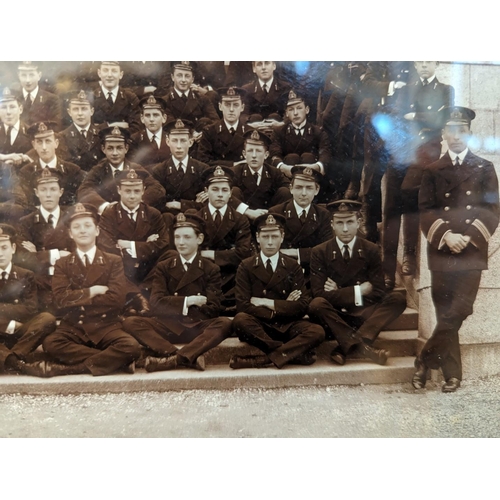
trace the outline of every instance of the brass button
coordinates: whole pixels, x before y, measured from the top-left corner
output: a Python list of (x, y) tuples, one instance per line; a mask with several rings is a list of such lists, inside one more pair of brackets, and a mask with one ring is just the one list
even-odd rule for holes
[(466, 194), (468, 196), (472, 195), (471, 194), (471, 191), (467, 191)]
[(466, 224), (470, 224), (471, 222), (471, 220), (470, 219), (466, 219), (465, 222)]
[(17, 299), (15, 299), (14, 302), (16, 304), (20, 301)]
[(83, 321), (81, 320), (77, 322), (79, 323), (78, 324), (82, 325), (83, 323)]
[(342, 307), (341, 312), (345, 312), (343, 313), (347, 312), (347, 309), (343, 308)]
[(450, 197), (450, 193), (445, 193), (445, 197), (447, 198)]
[(101, 318), (102, 316), (102, 318), (106, 318), (107, 315), (106, 314), (102, 314)]
[(445, 211), (449, 211), (450, 209), (450, 207), (449, 206), (445, 206), (444, 209)]
[(467, 210), (471, 210), (472, 207), (469, 205), (467, 205), (466, 208)]
[(176, 292), (175, 291), (174, 296), (178, 296), (178, 293)]

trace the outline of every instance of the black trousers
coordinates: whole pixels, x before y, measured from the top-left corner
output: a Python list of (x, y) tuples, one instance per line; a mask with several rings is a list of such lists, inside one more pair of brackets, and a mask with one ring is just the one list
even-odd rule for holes
[(26, 359), (27, 355), (36, 350), (37, 347), (41, 345), (46, 336), (53, 332), (56, 327), (56, 318), (49, 313), (45, 312), (39, 314), (29, 321), (25, 323), (12, 334), (0, 333), (0, 372), (4, 371), (5, 362), (8, 356), (13, 354), (22, 360)]
[[(226, 317), (221, 317), (202, 321), (192, 328), (187, 328), (179, 335), (172, 332), (168, 327), (169, 321), (176, 321), (165, 318), (147, 318), (136, 316), (125, 318), (123, 325), (124, 330), (134, 337), (141, 344), (158, 356), (167, 356), (174, 353), (193, 364), (197, 357), (215, 347), (231, 335), (231, 320)], [(187, 344), (178, 351), (174, 343)]]
[(384, 328), (402, 314), (406, 307), (406, 301), (403, 295), (398, 292), (391, 292), (379, 303), (361, 309), (357, 315), (344, 313), (337, 307), (324, 298), (318, 297), (312, 300), (309, 306), (309, 315), (312, 320), (322, 325), (326, 332), (327, 339), (335, 339), (338, 343), (344, 354), (348, 354), (352, 347), (364, 341), (370, 345)]
[(477, 294), (481, 277), (481, 270), (471, 270), (473, 271), (450, 272), (443, 272), (431, 271), (431, 293), (436, 312), (437, 323), (432, 335), (425, 344), (420, 354), (420, 358), (429, 368), (436, 369), (441, 368), (445, 379), (456, 378), (462, 380), (462, 369), (459, 340), (459, 330), (464, 320), (473, 313), (473, 307)]
[(304, 320), (292, 322), (286, 332), (281, 332), (270, 325), (247, 313), (238, 313), (233, 320), (233, 327), (235, 332), (240, 340), (258, 348), (265, 353), (278, 368), (281, 368), (289, 362), (311, 350), (323, 342), (325, 335), (323, 328)]
[(120, 329), (109, 331), (98, 344), (91, 341), (85, 336), (82, 330), (71, 326), (62, 324), (43, 341), (43, 349), (54, 359), (66, 365), (84, 364), (94, 376), (106, 375), (114, 372), (140, 357), (140, 347), (135, 339)]

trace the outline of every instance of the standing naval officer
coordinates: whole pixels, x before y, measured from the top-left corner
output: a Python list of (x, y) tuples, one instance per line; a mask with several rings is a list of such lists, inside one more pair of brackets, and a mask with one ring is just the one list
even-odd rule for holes
[(488, 267), (488, 243), (499, 222), (499, 203), (498, 180), (492, 163), (473, 154), (468, 148), (468, 141), (471, 135), (470, 125), (475, 116), (474, 110), (459, 106), (444, 108), (440, 113), (444, 139), (448, 142), (449, 151), (425, 170), (419, 195), (422, 230), (428, 242), (428, 259), (431, 276), (431, 293), (436, 312), (437, 324), (432, 335), (424, 346), (415, 363), (417, 370), (412, 380), (413, 386), (418, 389), (423, 388), (427, 379), (428, 369), (441, 369), (446, 382), (442, 388), (442, 392), (454, 392), (459, 388), (462, 378), (462, 370), (459, 340), (459, 330), (463, 322), (472, 312), (480, 282), (481, 272)]

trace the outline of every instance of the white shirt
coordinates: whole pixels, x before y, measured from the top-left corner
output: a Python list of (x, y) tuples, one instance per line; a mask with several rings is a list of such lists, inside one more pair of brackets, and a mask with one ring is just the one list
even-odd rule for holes
[[(11, 125), (10, 137), (11, 145), (13, 144), (17, 137), (20, 127), (20, 121), (18, 120), (16, 124), (12, 126)], [(5, 131), (7, 131), (8, 125), (4, 124)]]
[[(137, 221), (137, 213), (139, 208), (139, 204), (133, 212), (129, 209), (120, 201), (121, 206), (124, 211), (128, 214), (131, 214), (131, 217), (133, 221)], [(137, 258), (136, 245), (135, 241), (130, 241), (131, 247), (130, 249), (126, 249), (126, 250), (133, 258)]]
[(232, 128), (236, 131), (238, 127), (239, 123), (239, 119), (234, 125), (229, 124), (225, 119), (224, 122), (229, 132), (230, 132), (231, 127)]
[[(302, 123), (297, 126), (294, 124), (292, 124), (293, 130), (294, 128), (295, 133), (299, 132), (301, 136), (303, 135), (305, 124), (306, 126), (307, 119), (302, 122)], [(302, 130), (299, 130), (300, 129)]]
[(309, 211), (311, 207), (311, 205), (308, 205), (308, 206), (304, 208), (298, 205), (294, 199), (293, 202), (297, 214), (299, 218), (304, 210), (306, 211), (306, 218), (308, 215)]
[(55, 156), (50, 162), (45, 164), (40, 158), (40, 164), (42, 168), (49, 167), (47, 168), (55, 169), (57, 166), (57, 156)]
[(38, 93), (39, 87), (37, 86), (33, 91), (29, 92), (27, 92), (23, 87), (23, 94), (25, 101), (27, 96), (29, 94), (30, 94), (31, 102), (33, 103), (36, 98)]
[[(428, 84), (429, 84), (436, 78), (434, 74), (433, 76), (427, 79)], [(420, 81), (422, 82), (423, 85), (424, 78), (420, 77)]]
[[(242, 202), (241, 202), (236, 209), (237, 213), (244, 214), (249, 207), (249, 205)], [(260, 169), (256, 172), (249, 167), (252, 177), (255, 173), (259, 173), (257, 180), (257, 185), (261, 185), (260, 184), (262, 178), (263, 166), (263, 164)]]
[[(352, 259), (354, 246), (357, 238), (356, 236), (348, 243), (343, 243), (337, 236), (336, 240), (341, 252), (341, 256), (343, 257), (344, 245), (348, 246), (350, 258)], [(355, 294), (354, 301), (356, 306), (363, 306), (363, 297), (361, 293), (360, 286), (355, 284), (354, 289), (354, 296)]]
[(273, 272), (275, 272), (278, 264), (279, 254), (279, 252), (270, 257), (265, 256), (261, 250), (260, 255), (260, 257), (265, 268), (266, 268), (268, 259), (270, 259)]
[(189, 92), (191, 91), (187, 90), (186, 92), (183, 92), (174, 87), (174, 89), (176, 92), (178, 96), (182, 98), (183, 94), (187, 97), (189, 96)]
[[(14, 320), (10, 320), (5, 332), (7, 334), (13, 334), (15, 333), (15, 329), (16, 321)], [(5, 270), (0, 269), (0, 276), (1, 278), (1, 273), (6, 272), (7, 274), (5, 278), (7, 280), (11, 272), (12, 268), (12, 262), (10, 262), (6, 268)]]
[(222, 207), (219, 209), (218, 209), (214, 207), (209, 203), (208, 202), (208, 207), (213, 219), (215, 220), (215, 212), (218, 210), (220, 212), (221, 216), (221, 218), (223, 218), (227, 210), (227, 204)]
[(75, 124), (74, 124), (76, 129), (80, 134), (83, 131), (87, 132), (86, 133), (86, 138), (88, 135), (89, 130), (90, 126), (90, 122), (87, 126), (87, 127), (82, 128)]
[(161, 127), (156, 133), (153, 133), (147, 129), (146, 128), (146, 132), (150, 142), (152, 141), (153, 137), (154, 134), (155, 137), (155, 141), (157, 144), (159, 149), (161, 145), (162, 129)]
[(176, 168), (177, 170), (179, 167), (179, 163), (182, 163), (182, 168), (184, 172), (185, 173), (186, 173), (188, 161), (189, 161), (189, 155), (187, 155), (184, 159), (180, 161), (176, 159), (176, 158), (172, 156), (172, 158), (174, 165)]
[[(42, 216), (47, 223), (49, 222), (48, 219), (51, 214), (53, 217), (53, 227), (56, 228), (57, 224), (60, 217), (60, 208), (58, 205), (52, 213), (43, 208), (43, 206), (40, 206), (39, 209)], [(49, 268), (48, 272), (51, 277), (54, 273), (54, 267), (55, 263), (60, 257), (60, 253), (58, 249), (50, 249), (49, 252), (49, 257), (51, 266)]]
[[(179, 255), (181, 262), (183, 266), (187, 273), (186, 263), (192, 264), (196, 256), (196, 254), (195, 254), (188, 260), (186, 260), (183, 256)], [(187, 298), (188, 297), (185, 297), (183, 307), (182, 313), (183, 317), (188, 315)]]
[(265, 82), (260, 79), (258, 79), (259, 83), (261, 87), (262, 89), (265, 83), (268, 92), (270, 91), (272, 84), (274, 80), (274, 74), (273, 76), (269, 81)]
[(77, 254), (81, 260), (84, 265), (85, 263), (84, 255), (86, 254), (88, 258), (90, 264), (92, 264), (95, 257), (97, 247), (95, 246), (86, 252), (84, 252), (77, 248), (76, 251)]
[(450, 150), (448, 150), (448, 153), (453, 164), (454, 164), (457, 157), (458, 157), (459, 163), (460, 166), (463, 163), (464, 159), (468, 152), (468, 148), (465, 149), (465, 150), (458, 154), (453, 152)]
[(116, 101), (117, 96), (119, 88), (119, 85), (114, 88), (115, 89), (109, 90), (104, 86), (102, 82), (100, 82), (101, 87), (104, 95), (104, 98), (107, 99), (108, 97), (108, 95), (111, 91), (113, 103)]

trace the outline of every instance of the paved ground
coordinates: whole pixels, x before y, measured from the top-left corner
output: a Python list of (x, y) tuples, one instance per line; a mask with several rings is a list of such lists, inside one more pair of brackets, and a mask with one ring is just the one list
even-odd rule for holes
[(86, 394), (71, 396), (34, 396), (6, 395), (0, 396), (0, 437), (500, 437), (500, 376), (483, 380), (467, 381), (462, 389), (453, 394), (442, 394), (436, 383), (428, 382), (428, 389), (416, 392), (407, 384), (264, 390), (246, 389), (231, 391), (189, 391), (162, 393), (150, 392), (100, 395)]

